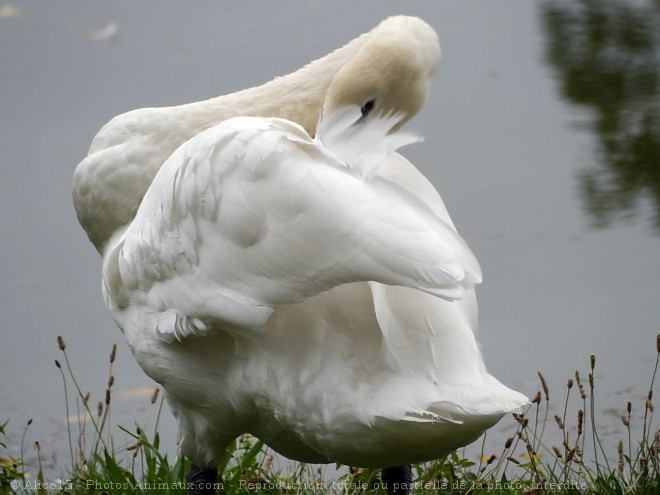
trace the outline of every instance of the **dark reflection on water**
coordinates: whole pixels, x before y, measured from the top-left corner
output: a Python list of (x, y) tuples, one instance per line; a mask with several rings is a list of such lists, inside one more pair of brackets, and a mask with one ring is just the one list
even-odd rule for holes
[(593, 220), (594, 226), (604, 227), (621, 218), (630, 219), (648, 204), (651, 208), (652, 223), (656, 234), (660, 234), (660, 0), (633, 1), (627, 0), (578, 0), (580, 1), (547, 2), (542, 5), (542, 21), (546, 36), (546, 58), (556, 71), (562, 94), (567, 100), (590, 110), (593, 114), (592, 127), (599, 141), (599, 163), (585, 168), (579, 175), (579, 186), (584, 204)]

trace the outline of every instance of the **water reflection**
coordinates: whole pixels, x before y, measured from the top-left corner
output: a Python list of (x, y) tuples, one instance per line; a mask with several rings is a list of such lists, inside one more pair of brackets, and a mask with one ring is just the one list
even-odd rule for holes
[(631, 1), (627, 0), (579, 1), (547, 2), (542, 5), (542, 20), (546, 36), (546, 58), (556, 71), (562, 94), (570, 102), (585, 107), (593, 113), (592, 127), (599, 141), (599, 163), (585, 168), (579, 175), (579, 185), (584, 203), (596, 226), (604, 227), (621, 218), (631, 218), (649, 205), (655, 233), (660, 235), (660, 0)]

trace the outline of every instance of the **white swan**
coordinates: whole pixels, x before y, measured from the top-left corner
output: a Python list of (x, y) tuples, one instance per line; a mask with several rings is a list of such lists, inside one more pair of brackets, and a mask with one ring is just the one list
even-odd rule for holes
[[(163, 386), (179, 425), (184, 453), (199, 467), (212, 468), (224, 454), (226, 446), (241, 433), (250, 432), (287, 457), (307, 462), (331, 462), (374, 467), (398, 466), (439, 457), (472, 441), (508, 412), (517, 410), (528, 400), (487, 374), (476, 340), (477, 316), (473, 286), (480, 281), (479, 265), (455, 229), (437, 192), (409, 162), (392, 151), (413, 139), (387, 130), (399, 127), (422, 107), (440, 54), (435, 32), (419, 18), (395, 17), (331, 55), (286, 78), (247, 92), (274, 95), (277, 84), (312, 88), (309, 110), (291, 111), (295, 95), (281, 108), (272, 100), (259, 110), (256, 100), (243, 114), (299, 114), (302, 126), (280, 118), (236, 118), (214, 124), (240, 112), (244, 93), (183, 107), (141, 110), (116, 118), (104, 128), (76, 172), (74, 198), (80, 220), (103, 258), (103, 287), (106, 302), (144, 371)], [(315, 139), (310, 137), (322, 106), (324, 116)], [(191, 138), (173, 153), (175, 143)]]

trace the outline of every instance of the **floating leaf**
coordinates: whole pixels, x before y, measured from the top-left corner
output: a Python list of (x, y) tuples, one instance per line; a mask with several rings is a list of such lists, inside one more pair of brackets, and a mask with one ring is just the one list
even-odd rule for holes
[(0, 18), (12, 18), (16, 19), (21, 18), (25, 15), (23, 9), (13, 4), (5, 4), (0, 7)]

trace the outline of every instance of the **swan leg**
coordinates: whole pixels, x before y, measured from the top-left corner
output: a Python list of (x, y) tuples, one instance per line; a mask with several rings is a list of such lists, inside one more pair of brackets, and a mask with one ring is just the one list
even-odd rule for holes
[(412, 472), (411, 465), (404, 465), (395, 467), (385, 468), (382, 471), (382, 479), (386, 487), (388, 495), (408, 495), (411, 493), (412, 483)]
[(206, 469), (192, 464), (186, 478), (188, 485), (188, 495), (214, 495), (216, 492), (216, 484), (218, 480), (217, 468)]

